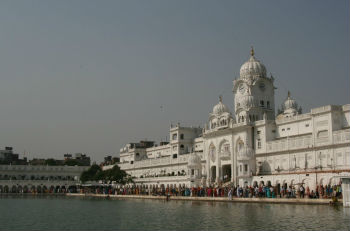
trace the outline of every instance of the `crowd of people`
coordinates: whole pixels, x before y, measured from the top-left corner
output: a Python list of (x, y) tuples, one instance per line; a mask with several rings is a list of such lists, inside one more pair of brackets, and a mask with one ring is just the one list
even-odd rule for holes
[(81, 193), (113, 194), (122, 195), (142, 195), (165, 196), (175, 196), (198, 197), (227, 197), (231, 200), (233, 197), (242, 198), (308, 198), (312, 199), (323, 198), (342, 198), (342, 191), (341, 184), (330, 186), (332, 185), (320, 185), (316, 187), (316, 190), (311, 190), (307, 185), (306, 187), (302, 184), (290, 186), (285, 185), (281, 187), (269, 185), (268, 186), (262, 185), (253, 187), (247, 186), (207, 187), (193, 187), (191, 188), (183, 186), (175, 187), (156, 187), (134, 186), (136, 185), (116, 188), (108, 187), (99, 187), (92, 189), (81, 189)]

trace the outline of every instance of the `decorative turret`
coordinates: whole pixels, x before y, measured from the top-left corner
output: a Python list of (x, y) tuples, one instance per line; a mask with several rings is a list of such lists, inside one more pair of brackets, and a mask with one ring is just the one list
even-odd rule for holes
[(216, 115), (220, 115), (226, 112), (229, 113), (230, 113), (228, 107), (224, 104), (223, 104), (222, 100), (222, 96), (219, 96), (219, 103), (217, 104), (213, 107), (213, 111), (212, 113)]
[(300, 106), (298, 109), (298, 105), (297, 103), (291, 96), (290, 90), (289, 92), (288, 90), (288, 94), (286, 99), (284, 103), (282, 104), (281, 109), (280, 111), (279, 109), (279, 114), (277, 117), (277, 118), (281, 118), (290, 117), (300, 114), (301, 114), (302, 110)]
[(240, 77), (233, 81), (234, 85), (233, 90), (235, 98), (235, 115), (237, 122), (246, 122), (247, 120), (253, 122), (257, 120), (262, 120), (265, 113), (266, 115), (266, 120), (274, 119), (275, 115), (274, 110), (274, 92), (275, 88), (273, 84), (274, 80), (273, 76), (267, 77), (266, 73), (266, 69), (264, 65), (259, 61), (255, 57), (255, 53), (253, 47), (250, 53), (250, 57), (248, 61), (243, 64), (240, 69)]

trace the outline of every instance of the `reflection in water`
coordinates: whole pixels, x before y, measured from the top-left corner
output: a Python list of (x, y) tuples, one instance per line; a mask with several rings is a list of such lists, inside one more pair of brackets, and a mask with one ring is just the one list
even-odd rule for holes
[(251, 230), (255, 229), (266, 230), (348, 230), (350, 222), (349, 209), (340, 206), (336, 207), (325, 205), (302, 205), (280, 204), (245, 203), (206, 202), (194, 201), (137, 200), (85, 198), (47, 197), (1, 197), (0, 202), (0, 218), (1, 228), (7, 230), (27, 230), (31, 229), (42, 230), (59, 230), (63, 229), (78, 230), (113, 230), (118, 229), (141, 230), (187, 230), (191, 229), (220, 230)]

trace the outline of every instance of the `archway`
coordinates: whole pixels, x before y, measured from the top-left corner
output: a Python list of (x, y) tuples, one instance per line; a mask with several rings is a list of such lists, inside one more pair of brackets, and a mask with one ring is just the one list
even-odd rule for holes
[(225, 182), (227, 182), (231, 180), (231, 164), (227, 164), (229, 165), (224, 165), (222, 166), (223, 180)]
[(28, 193), (28, 186), (26, 184), (23, 188), (23, 192), (26, 193)]
[(37, 193), (42, 193), (42, 188), (39, 184), (36, 189)]
[(5, 185), (4, 188), (4, 193), (9, 193), (9, 186)]
[(212, 166), (211, 169), (211, 182), (215, 182), (216, 178), (216, 166)]
[(18, 191), (17, 192), (17, 188), (14, 184), (11, 189), (11, 193), (17, 193)]

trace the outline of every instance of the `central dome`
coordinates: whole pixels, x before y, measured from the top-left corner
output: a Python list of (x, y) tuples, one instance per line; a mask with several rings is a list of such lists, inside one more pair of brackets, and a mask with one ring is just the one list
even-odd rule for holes
[(266, 69), (264, 65), (254, 57), (254, 52), (253, 47), (251, 51), (251, 56), (249, 60), (242, 65), (240, 69), (240, 77), (243, 78), (256, 77), (254, 76), (261, 77), (266, 77)]

